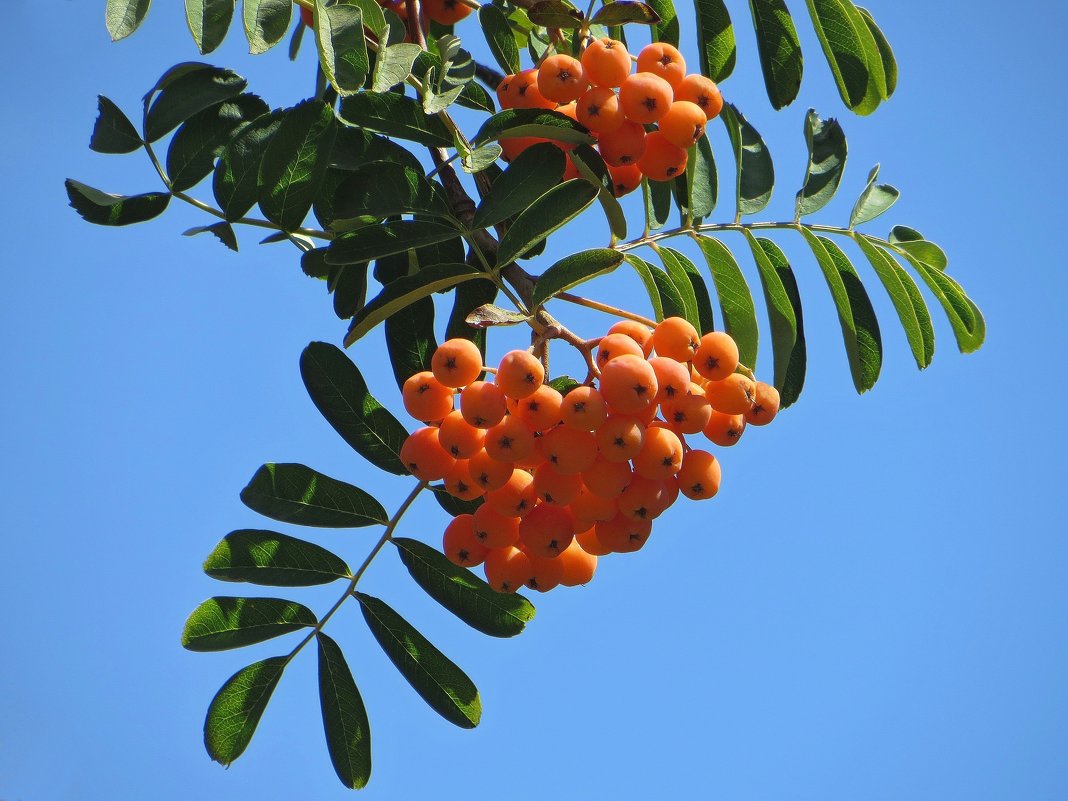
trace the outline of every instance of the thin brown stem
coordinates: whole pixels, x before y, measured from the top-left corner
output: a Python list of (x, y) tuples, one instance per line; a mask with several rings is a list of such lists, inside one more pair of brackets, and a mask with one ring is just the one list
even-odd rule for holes
[(557, 299), (562, 300), (619, 317), (641, 323), (652, 328), (656, 328), (657, 322), (649, 318), (603, 303), (569, 293), (564, 292), (553, 296)]

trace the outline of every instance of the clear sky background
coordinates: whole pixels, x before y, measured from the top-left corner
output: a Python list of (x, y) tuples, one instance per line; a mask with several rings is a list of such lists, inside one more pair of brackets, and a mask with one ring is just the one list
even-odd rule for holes
[[(796, 238), (784, 237), (805, 298), (810, 371), (800, 403), (723, 455), (725, 477), (720, 497), (703, 505), (680, 502), (661, 519), (642, 553), (606, 558), (591, 585), (535, 598), (539, 615), (522, 636), (502, 642), (474, 633), (423, 596), (389, 552), (372, 567), (363, 588), (388, 600), (466, 670), (480, 687), (486, 713), (477, 731), (459, 731), (427, 709), (377, 648), (355, 608), (345, 608), (327, 629), (345, 648), (372, 718), (375, 767), (367, 799), (458, 798), (707, 798), (728, 801), (1060, 801), (1068, 797), (1068, 548), (1065, 535), (1064, 317), (1065, 113), (1061, 52), (1068, 15), (1058, 3), (868, 1), (902, 65), (898, 94), (869, 118), (856, 118), (839, 101), (801, 3), (792, 1), (807, 58), (802, 95), (785, 112), (773, 113), (764, 94), (746, 4), (733, 0), (740, 64), (723, 89), (765, 135), (781, 179), (765, 219), (788, 219), (804, 168), (803, 118), (807, 107), (843, 120), (851, 159), (840, 196), (815, 221), (842, 224), (873, 163), (904, 193), (896, 208), (868, 228), (882, 235), (895, 223), (917, 227), (948, 250), (951, 271), (986, 313), (989, 340), (979, 354), (960, 356), (940, 309), (931, 301), (939, 347), (932, 367), (917, 374), (887, 297), (862, 260), (857, 260), (883, 324), (885, 359), (882, 381), (863, 398), (853, 393), (833, 306), (808, 251)], [(286, 594), (322, 612), (338, 589), (284, 591), (216, 583), (199, 572), (203, 557), (232, 528), (272, 527), (321, 542), (357, 565), (376, 536), (374, 530), (305, 531), (264, 520), (241, 505), (237, 493), (263, 461), (299, 461), (364, 487), (395, 509), (410, 483), (369, 469), (319, 418), (300, 381), (296, 360), (309, 340), (341, 341), (346, 325), (334, 318), (323, 285), (301, 275), (293, 248), (257, 245), (256, 231), (241, 230), (241, 254), (180, 233), (205, 218), (177, 204), (154, 222), (119, 230), (89, 226), (67, 208), (62, 179), (70, 176), (110, 191), (134, 193), (160, 187), (144, 156), (102, 156), (87, 150), (99, 92), (134, 114), (145, 91), (172, 63), (198, 58), (177, 3), (156, 2), (143, 29), (125, 43), (108, 43), (101, 0), (6, 2), (8, 58), (0, 79), (4, 239), (2, 442), (4, 658), (0, 664), (0, 800), (29, 801), (346, 798), (329, 765), (319, 715), (313, 652), (304, 653), (288, 670), (246, 754), (227, 772), (209, 760), (200, 742), (203, 714), (218, 685), (244, 664), (289, 650), (285, 641), (217, 654), (191, 654), (178, 645), (185, 615), (211, 594)], [(313, 50), (290, 66), (283, 48), (252, 59), (237, 28), (209, 62), (235, 67), (272, 106), (289, 106), (313, 91)], [(377, 333), (351, 351), (384, 402), (400, 406)], [(595, 211), (556, 237), (535, 268), (603, 239)], [(436, 543), (447, 519), (431, 500), (408, 515), (399, 532)], [(591, 285), (589, 294), (647, 311), (637, 285), (621, 272)], [(564, 308), (564, 320), (591, 337), (610, 320)], [(713, 126), (723, 185), (732, 185), (722, 126)], [(690, 13), (684, 11), (684, 54), (697, 61)], [(494, 358), (518, 342), (506, 334), (490, 345)], [(725, 193), (713, 219), (734, 214)], [(742, 239), (727, 240), (751, 270)], [(757, 372), (771, 371), (767, 344)]]

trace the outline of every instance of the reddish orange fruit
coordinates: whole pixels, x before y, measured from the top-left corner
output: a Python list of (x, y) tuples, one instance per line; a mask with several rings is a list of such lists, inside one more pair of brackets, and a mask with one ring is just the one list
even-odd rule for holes
[(631, 72), (631, 59), (625, 45), (620, 41), (605, 37), (600, 39), (596, 39), (588, 45), (582, 55), (581, 60), (586, 75), (592, 83), (600, 87), (619, 87)]
[(485, 496), (485, 505), (491, 506), (495, 511), (505, 516), (522, 517), (535, 507), (537, 499), (533, 484), (533, 475), (523, 470), (515, 469), (506, 483), (500, 489), (488, 491)]
[(564, 397), (561, 414), (564, 425), (583, 431), (594, 431), (602, 425), (607, 416), (607, 405), (600, 392), (596, 388), (589, 386), (580, 386), (573, 389)]
[(708, 78), (699, 74), (691, 74), (685, 76), (675, 89), (674, 95), (676, 100), (682, 100), (692, 102), (701, 108), (708, 121), (720, 114), (723, 106), (723, 98), (716, 84)]
[(560, 565), (563, 574), (560, 580), (561, 585), (571, 587), (585, 584), (592, 580), (597, 568), (597, 556), (586, 552), (577, 541), (573, 541), (560, 555), (556, 560)]
[(591, 527), (586, 530), (576, 534), (575, 541), (586, 553), (598, 557), (606, 555), (612, 552), (611, 548), (607, 547), (598, 539), (595, 527)]
[(483, 563), (489, 549), (475, 536), (473, 515), (463, 514), (454, 518), (446, 528), (443, 534), (443, 552), (454, 564), (469, 568)]
[(475, 381), (465, 387), (460, 394), (460, 410), (465, 420), (472, 426), (485, 429), (494, 426), (504, 418), (506, 411), (505, 398), (499, 387), (493, 384), (482, 381)]
[(684, 149), (691, 147), (704, 135), (706, 120), (704, 112), (700, 107), (690, 101), (680, 100), (675, 100), (665, 115), (658, 123), (659, 130), (670, 143)]
[(595, 529), (597, 540), (605, 547), (616, 553), (626, 553), (638, 551), (644, 546), (651, 532), (652, 525), (651, 520), (637, 520), (628, 518), (621, 515), (610, 521), (598, 523)]
[(474, 512), (472, 522), (474, 537), (488, 548), (500, 548), (516, 544), (518, 540), (519, 518), (500, 514), (496, 509), (488, 504), (484, 503)]
[(607, 133), (617, 130), (624, 122), (625, 116), (619, 104), (618, 97), (612, 89), (601, 87), (592, 87), (577, 101), (576, 114), (576, 120), (590, 130), (599, 133)]
[(443, 477), (443, 481), (446, 491), (455, 497), (462, 500), (473, 500), (482, 496), (484, 491), (470, 474), (469, 460), (461, 459), (453, 462)]
[(686, 74), (685, 62), (679, 50), (670, 44), (662, 42), (654, 42), (644, 47), (638, 54), (637, 69), (639, 73), (644, 72), (652, 73), (665, 80), (673, 88), (679, 86)]
[(636, 165), (644, 152), (645, 148), (646, 131), (642, 125), (627, 118), (616, 130), (601, 134), (598, 138), (598, 148), (604, 161), (610, 166), (619, 167), (629, 165)]
[(645, 357), (642, 346), (631, 337), (621, 333), (610, 333), (603, 337), (598, 344), (596, 355), (596, 363), (599, 368), (603, 368), (604, 364), (612, 359), (625, 354), (637, 355), (640, 359)]
[(452, 25), (467, 17), (473, 11), (472, 7), (465, 5), (457, 0), (423, 0), (421, 7), (427, 17), (442, 25)]
[(641, 323), (630, 320), (621, 320), (612, 325), (607, 332), (613, 334), (619, 333), (628, 336), (633, 339), (642, 347), (644, 356), (648, 357), (652, 351), (652, 331), (648, 327)]
[(460, 411), (451, 411), (442, 421), (438, 431), (439, 442), (443, 449), (455, 459), (468, 459), (482, 449), (485, 438), (485, 431), (474, 427), (467, 422)]
[(576, 499), (582, 490), (583, 485), (579, 475), (564, 475), (556, 471), (551, 464), (545, 463), (534, 469), (534, 488), (537, 496), (548, 504), (558, 506), (566, 506)]
[(681, 468), (676, 478), (677, 488), (687, 497), (694, 500), (699, 500), (711, 498), (718, 492), (721, 481), (721, 468), (720, 464), (713, 455), (707, 452), (698, 450), (690, 450), (686, 455)]
[(511, 478), (514, 470), (511, 464), (494, 459), (482, 448), (469, 458), (469, 471), (472, 478), (484, 492), (490, 492), (504, 487)]
[(640, 170), (649, 180), (658, 181), (669, 181), (684, 173), (688, 158), (686, 150), (671, 143), (661, 131), (654, 131), (646, 136), (646, 148), (637, 165)]
[(455, 338), (442, 343), (435, 351), (431, 359), (431, 365), (435, 378), (446, 387), (459, 388), (477, 380), (482, 371), (482, 356), (477, 346), (469, 340), (461, 338)]
[(730, 415), (719, 411), (713, 410), (708, 423), (705, 428), (703, 433), (711, 442), (722, 447), (729, 447), (735, 444), (740, 438), (746, 427), (745, 417), (741, 414)]
[(563, 398), (557, 390), (547, 384), (542, 384), (530, 395), (518, 401), (513, 414), (521, 420), (533, 431), (543, 431), (553, 427), (561, 420), (561, 410), (563, 402)]
[(667, 428), (652, 427), (647, 430), (641, 451), (634, 459), (634, 467), (638, 475), (651, 480), (662, 481), (673, 477), (681, 467), (684, 453), (682, 444), (678, 436)]
[(643, 174), (636, 164), (626, 164), (618, 167), (611, 164), (606, 164), (613, 183), (613, 192), (616, 198), (621, 197), (637, 189), (641, 184)]
[(673, 100), (673, 89), (669, 82), (660, 76), (646, 71), (630, 74), (624, 81), (619, 90), (619, 102), (628, 120), (642, 124), (655, 123), (666, 114)]
[(529, 556), (513, 546), (499, 549), (490, 550), (486, 556), (484, 568), (487, 581), (494, 590), (504, 593), (514, 593), (524, 586), (531, 574), (531, 565)]
[(759, 426), (766, 425), (774, 419), (778, 412), (780, 404), (780, 398), (778, 390), (774, 387), (758, 380), (755, 384), (755, 396), (752, 408), (744, 413), (745, 418), (748, 423)]
[(439, 383), (431, 371), (424, 371), (413, 375), (406, 380), (402, 388), (402, 399), (406, 410), (413, 418), (426, 422), (441, 420), (453, 410), (453, 391)]
[(611, 409), (621, 414), (636, 414), (646, 409), (655, 402), (658, 386), (655, 373), (650, 363), (640, 356), (625, 354), (605, 363), (601, 370), (600, 390)]
[(543, 435), (541, 443), (541, 448), (546, 457), (548, 465), (562, 475), (576, 475), (590, 468), (596, 460), (598, 455), (597, 442), (593, 433), (566, 426), (559, 426)]
[(500, 423), (486, 431), (484, 446), (488, 454), (493, 458), (501, 462), (514, 463), (529, 457), (535, 452), (536, 446), (533, 432), (517, 417), (513, 415), (507, 415)]
[(560, 555), (572, 542), (575, 532), (573, 516), (567, 508), (548, 504), (540, 504), (523, 518), (519, 525), (518, 534), (529, 554), (546, 558), (553, 558)]
[(500, 362), (495, 382), (508, 398), (519, 399), (530, 397), (544, 382), (544, 368), (541, 362), (529, 351), (513, 350), (506, 354)]
[(701, 337), (700, 343), (693, 359), (693, 365), (700, 375), (708, 380), (719, 381), (734, 373), (739, 364), (739, 349), (734, 339), (728, 333), (716, 331), (708, 333)]
[(640, 450), (644, 440), (645, 428), (640, 422), (632, 417), (617, 415), (610, 415), (602, 426), (595, 433), (600, 453), (605, 460), (612, 462), (626, 462), (635, 456)]
[(434, 427), (425, 427), (415, 431), (407, 438), (400, 449), (399, 456), (406, 469), (421, 481), (434, 481), (442, 479), (453, 465), (455, 460), (441, 447), (438, 438), (438, 429)]
[[(629, 462), (625, 460), (613, 461), (602, 455), (591, 467), (582, 473), (583, 483), (590, 492), (600, 497), (612, 499), (618, 498), (623, 491), (630, 482), (633, 474)], [(638, 452), (641, 446), (639, 441)]]
[(722, 380), (709, 382), (705, 388), (706, 396), (714, 409), (727, 414), (744, 414), (750, 411), (756, 396), (755, 383), (748, 377), (739, 373), (733, 373)]
[(673, 359), (681, 363), (685, 363), (692, 360), (699, 347), (700, 338), (694, 326), (682, 317), (668, 317), (658, 324), (652, 335), (654, 349), (658, 355)]
[(542, 96), (558, 103), (565, 104), (576, 100), (586, 92), (589, 83), (584, 74), (582, 62), (568, 55), (559, 53), (546, 57), (538, 69), (537, 85)]

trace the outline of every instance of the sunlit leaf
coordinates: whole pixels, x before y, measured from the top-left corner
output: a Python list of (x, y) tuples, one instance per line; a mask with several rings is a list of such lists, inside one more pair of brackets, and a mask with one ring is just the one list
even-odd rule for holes
[(204, 726), (204, 743), (209, 756), (215, 761), (228, 766), (242, 754), (249, 743), (288, 662), (288, 657), (276, 656), (257, 662), (242, 669), (228, 679), (213, 698), (207, 713)]
[(338, 0), (329, 5), (322, 0), (316, 0), (314, 22), (320, 65), (326, 78), (339, 94), (345, 96), (361, 90), (369, 69), (369, 61), (364, 36), (364, 22), (360, 5), (346, 0)]
[(660, 22), (660, 18), (654, 8), (645, 3), (632, 0), (617, 0), (605, 4), (591, 17), (591, 23), (608, 26), (614, 26), (631, 23), (654, 25)]
[[(896, 262), (893, 258), (879, 248), (866, 237), (859, 236), (856, 241), (885, 288), (896, 310), (918, 367), (924, 370), (931, 362), (934, 350), (934, 334), (928, 309), (913, 280)], [(907, 284), (911, 284), (913, 291), (909, 291)]]
[(331, 478), (300, 464), (267, 463), (259, 469), (241, 493), (241, 501), (252, 510), (276, 520), (299, 525), (335, 528), (352, 528), (387, 523), (389, 518), (381, 504), (366, 492), (350, 484)]
[(479, 8), (478, 17), (490, 51), (503, 71), (509, 74), (520, 72), (521, 66), (518, 46), (505, 14), (497, 5), (487, 4)]
[(793, 304), (784, 286), (778, 270), (761, 243), (746, 229), (744, 233), (758, 269), (769, 319), (774, 359), (774, 385), (778, 388), (785, 384), (797, 338), (797, 321)]
[(200, 604), (188, 617), (182, 634), (181, 643), (186, 649), (194, 651), (221, 651), (251, 645), (304, 628), (315, 626), (318, 621), (310, 609), (296, 602), (273, 598), (213, 597)]
[(670, 248), (661, 247), (658, 252), (669, 274), (686, 301), (687, 318), (702, 335), (714, 330), (714, 317), (707, 285), (694, 264), (684, 254)]
[(705, 258), (716, 287), (725, 331), (733, 337), (738, 344), (741, 362), (753, 370), (756, 366), (759, 334), (755, 307), (750, 289), (736, 260), (729, 249), (719, 240), (704, 236), (697, 236), (697, 241)]
[(615, 195), (615, 190), (612, 176), (599, 153), (589, 145), (579, 144), (571, 152), (571, 160), (582, 177), (591, 182), (598, 190), (598, 199), (613, 235), (619, 239), (625, 238), (627, 234), (626, 217), (620, 204)]
[(107, 0), (105, 12), (106, 28), (113, 41), (117, 41), (130, 35), (140, 26), (149, 9), (151, 0)]
[(437, 346), (434, 330), (434, 322), (435, 310), (432, 298), (426, 297), (404, 307), (387, 317), (384, 325), (386, 345), (393, 371), (398, 387), (403, 387), (404, 382), (411, 376), (419, 372), (430, 370), (431, 357)]
[(635, 270), (645, 289), (653, 310), (653, 319), (659, 322), (664, 319), (664, 312), (659, 290), (653, 275), (651, 266), (638, 256), (629, 253), (624, 255), (624, 260)]
[(155, 95), (148, 108), (145, 125), (145, 137), (147, 142), (154, 142), (197, 113), (218, 103), (231, 99), (245, 90), (248, 81), (231, 71), (202, 64), (191, 63), (182, 65), (176, 70), (168, 72), (146, 96), (146, 103)]
[(879, 53), (882, 62), (885, 79), (886, 90), (885, 99), (891, 97), (896, 89), (898, 74), (898, 68), (892, 47), (868, 10), (858, 6), (857, 9), (871, 33)]
[(497, 113), (483, 124), (471, 142), (476, 146), (492, 140), (517, 137), (541, 137), (563, 142), (592, 144), (596, 141), (580, 123), (557, 111), (538, 109), (507, 109)]
[(664, 42), (676, 47), (680, 44), (679, 33), (679, 23), (677, 13), (672, 0), (649, 0), (649, 3), (660, 19), (653, 27), (653, 41)]
[(501, 239), (498, 251), (498, 264), (505, 265), (522, 256), (547, 236), (573, 219), (592, 203), (597, 196), (599, 190), (584, 179), (574, 179), (554, 187), (536, 200), (518, 216)]
[(442, 121), (436, 116), (427, 116), (419, 100), (392, 92), (371, 92), (365, 91), (342, 99), (340, 115), (343, 121), (361, 128), (435, 147), (450, 147), (453, 143), (452, 135)]
[(186, 19), (194, 39), (201, 54), (206, 54), (213, 51), (222, 43), (231, 23), (236, 0), (185, 0)]
[(701, 73), (719, 84), (732, 73), (736, 62), (736, 47), (734, 30), (725, 3), (721, 0), (694, 0), (694, 7), (696, 16)]
[(493, 183), (489, 191), (478, 207), (472, 224), (476, 228), (487, 228), (515, 216), (527, 208), (538, 198), (560, 183), (565, 167), (565, 154), (552, 143), (538, 143), (522, 151), (516, 158)]
[(451, 225), (421, 220), (402, 220), (379, 225), (363, 227), (335, 238), (327, 253), (327, 264), (341, 264), (365, 262), (424, 246), (446, 241), (458, 237), (459, 231)]
[(149, 220), (163, 213), (169, 204), (170, 194), (163, 192), (154, 192), (131, 196), (109, 194), (72, 179), (66, 179), (65, 186), (71, 207), (86, 221), (96, 224), (110, 226), (128, 225)]
[(807, 366), (807, 352), (803, 321), (803, 311), (795, 276), (785, 255), (774, 241), (764, 238), (757, 238), (757, 242), (777, 276), (792, 307), (796, 326), (796, 336), (784, 377), (781, 382), (776, 381), (775, 385), (780, 393), (780, 408), (786, 408), (797, 400), (803, 390)]
[(784, 0), (749, 0), (757, 37), (757, 42), (766, 90), (772, 106), (777, 110), (789, 105), (796, 98), (801, 85), (803, 73), (803, 55), (794, 22)]
[(268, 144), (281, 125), (283, 118), (283, 112), (274, 112), (262, 116), (248, 124), (225, 147), (217, 162), (213, 179), (213, 193), (228, 221), (234, 221), (244, 216), (256, 203), (258, 196), (258, 180), (260, 163)]
[(243, 582), (271, 586), (310, 586), (326, 584), (351, 575), (349, 568), (341, 558), (319, 545), (276, 532), (266, 530), (242, 529), (227, 534), (206, 559), (203, 566), (205, 573), (213, 578), (224, 581)]
[(208, 108), (192, 116), (178, 128), (171, 140), (166, 157), (166, 170), (174, 190), (183, 191), (193, 187), (214, 170), (216, 160), (230, 141), (232, 136), (244, 126), (268, 112), (267, 104), (255, 95), (245, 93), (233, 99)]
[(265, 52), (282, 40), (289, 27), (293, 5), (292, 0), (243, 0), (243, 23), (250, 47), (250, 53), (255, 55)]
[(232, 226), (227, 222), (223, 221), (210, 225), (193, 227), (183, 232), (183, 236), (194, 236), (203, 233), (209, 233), (213, 235), (225, 246), (229, 249), (235, 252), (239, 251), (236, 235)]
[(898, 200), (900, 193), (896, 188), (888, 184), (875, 184), (880, 170), (878, 164), (870, 171), (865, 188), (858, 199), (851, 213), (849, 227), (852, 228), (876, 218), (887, 211)]
[(533, 295), (533, 309), (542, 305), (548, 300), (558, 294), (596, 277), (614, 271), (623, 261), (623, 255), (615, 250), (606, 248), (586, 250), (563, 258), (552, 265), (538, 278)]
[(814, 213), (824, 207), (833, 197), (837, 191), (843, 175), (847, 156), (847, 142), (840, 124), (834, 119), (822, 120), (813, 109), (809, 109), (805, 123), (805, 135), (808, 152), (808, 163), (804, 184), (796, 195), (795, 218)]
[(770, 154), (759, 133), (732, 104), (727, 103), (720, 114), (729, 134), (736, 163), (736, 199), (738, 216), (758, 213), (767, 206), (772, 194), (775, 180), (773, 163)]

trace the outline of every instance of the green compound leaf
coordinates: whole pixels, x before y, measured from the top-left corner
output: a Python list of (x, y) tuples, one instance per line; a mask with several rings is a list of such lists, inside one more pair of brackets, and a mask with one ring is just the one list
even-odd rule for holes
[(507, 109), (496, 114), (484, 123), (472, 141), (475, 146), (503, 138), (522, 137), (541, 137), (563, 142), (593, 144), (595, 140), (585, 127), (560, 112), (540, 109)]
[[(802, 306), (795, 276), (785, 255), (774, 241), (764, 238), (756, 238), (757, 242), (775, 273), (791, 304), (796, 325), (796, 336), (782, 381), (776, 380), (775, 385), (780, 393), (780, 408), (784, 408), (795, 403), (803, 389), (807, 365), (807, 351), (804, 333)], [(778, 350), (776, 350), (776, 372), (778, 375)]]
[(660, 17), (651, 5), (633, 0), (615, 0), (604, 5), (592, 16), (591, 23), (596, 25), (615, 26), (632, 23), (636, 24), (655, 25), (660, 22)]
[(498, 264), (505, 265), (521, 257), (549, 235), (576, 217), (594, 201), (599, 189), (584, 179), (573, 179), (555, 187), (540, 197), (518, 216), (501, 239), (498, 251)]
[(765, 302), (769, 318), (774, 358), (774, 384), (777, 388), (785, 384), (797, 338), (797, 321), (793, 305), (777, 269), (760, 242), (746, 228), (743, 232), (749, 245), (760, 276)]
[(680, 33), (677, 13), (672, 0), (650, 0), (649, 4), (661, 20), (653, 26), (652, 35), (653, 41), (662, 42), (678, 47), (680, 43)]
[(105, 21), (107, 30), (113, 41), (118, 41), (132, 34), (141, 24), (149, 9), (151, 0), (107, 0), (105, 11)]
[(311, 610), (296, 602), (273, 598), (253, 598), (213, 597), (200, 604), (187, 619), (181, 638), (182, 645), (188, 650), (206, 652), (233, 649), (257, 643), (307, 627), (315, 626), (318, 622)]
[(623, 255), (616, 250), (604, 248), (582, 251), (559, 260), (546, 270), (537, 280), (532, 299), (534, 308), (539, 307), (556, 295), (601, 275), (613, 272), (623, 261)]
[(754, 371), (757, 359), (759, 332), (754, 302), (749, 287), (737, 262), (729, 249), (717, 239), (699, 235), (696, 239), (704, 255), (718, 293), (725, 331), (734, 338), (739, 348), (741, 362)]
[(280, 533), (266, 530), (242, 529), (227, 534), (206, 559), (203, 566), (205, 573), (213, 578), (224, 581), (243, 582), (269, 586), (312, 586), (326, 584), (351, 575), (349, 568), (342, 559), (321, 546)]
[(293, 5), (292, 0), (243, 0), (243, 24), (250, 47), (250, 53), (254, 55), (264, 53), (282, 40), (290, 24)]
[(359, 4), (345, 0), (339, 0), (329, 5), (322, 0), (316, 0), (314, 17), (319, 63), (327, 80), (340, 95), (345, 96), (361, 90), (370, 68), (364, 33), (363, 15)]
[(669, 277), (680, 295), (685, 313), (681, 315), (701, 333), (713, 330), (711, 302), (707, 292), (707, 287), (698, 272), (696, 266), (677, 251), (667, 248), (658, 248), (657, 252)]
[(366, 492), (354, 486), (326, 476), (303, 465), (290, 463), (267, 463), (259, 469), (241, 493), (241, 501), (252, 510), (278, 521), (315, 527), (350, 528), (387, 524), (389, 518), (381, 504)]
[(464, 282), (486, 277), (466, 263), (438, 264), (421, 270), (414, 275), (400, 278), (385, 286), (382, 291), (353, 317), (352, 324), (343, 344), (348, 347), (380, 323), (401, 309), (435, 292), (444, 291)]
[(856, 238), (857, 243), (881, 281), (897, 312), (914, 358), (919, 369), (925, 369), (932, 361), (934, 350), (934, 333), (929, 311), (912, 278), (897, 263), (895, 259), (879, 248), (867, 237), (861, 236)]
[(757, 37), (757, 43), (768, 97), (774, 109), (778, 110), (792, 103), (800, 89), (803, 73), (803, 55), (794, 22), (783, 0), (749, 0)]
[(123, 154), (133, 152), (142, 147), (141, 138), (134, 126), (122, 110), (107, 97), (100, 95), (98, 99), (98, 116), (95, 122), (89, 147), (96, 152), (111, 154)]
[(869, 299), (859, 277), (846, 256), (836, 244), (825, 237), (819, 237), (802, 227), (801, 232), (808, 243), (823, 273), (838, 313), (854, 385), (859, 394), (872, 389), (879, 376), (882, 359), (882, 344), (878, 323)]
[(480, 23), (490, 51), (503, 71), (509, 74), (514, 74), (520, 71), (521, 65), (518, 44), (504, 12), (497, 5), (485, 4), (478, 10), (478, 18)]
[(408, 474), (398, 454), (409, 433), (401, 423), (370, 394), (365, 381), (357, 367), (342, 350), (329, 343), (312, 342), (304, 350), (300, 359), (301, 376), (313, 403), (327, 421), (350, 446), (378, 468), (397, 475)]
[(480, 721), (482, 709), (477, 688), (466, 674), (443, 654), (406, 620), (380, 599), (358, 592), (354, 595), (361, 605), (365, 620), (375, 638), (402, 675), (431, 708), (451, 723), (463, 728), (474, 728)]
[(250, 741), (288, 662), (288, 657), (276, 656), (257, 662), (242, 669), (227, 680), (214, 697), (209, 707), (204, 724), (204, 743), (209, 756), (215, 761), (227, 766), (241, 756)]
[(881, 52), (872, 33), (860, 12), (847, 0), (806, 0), (812, 21), (843, 101), (851, 110), (860, 115), (870, 114), (888, 96)]
[(166, 168), (173, 191), (184, 191), (193, 187), (214, 170), (216, 158), (220, 155), (235, 133), (251, 121), (260, 117), (268, 112), (267, 104), (255, 95), (244, 94), (199, 112), (180, 126), (173, 136), (167, 151)]
[(653, 319), (658, 322), (664, 319), (664, 311), (658, 287), (653, 275), (653, 268), (641, 258), (630, 253), (624, 255), (624, 260), (635, 270), (645, 289), (653, 310)]
[(371, 751), (369, 721), (363, 701), (341, 649), (333, 639), (320, 632), (316, 636), (318, 655), (318, 679), (321, 711), (329, 754), (336, 773), (341, 782), (350, 789), (361, 789), (368, 783), (371, 771)]
[(225, 147), (216, 165), (213, 180), (213, 193), (225, 215), (226, 220), (232, 222), (241, 218), (255, 205), (258, 197), (258, 180), (260, 164), (264, 153), (271, 139), (282, 124), (284, 111), (266, 114), (254, 120), (238, 132)]
[(734, 30), (725, 3), (721, 0), (694, 0), (694, 6), (698, 31), (698, 46), (700, 54), (701, 73), (717, 83), (721, 82), (732, 73), (736, 63), (736, 46)]
[(402, 388), (406, 380), (416, 373), (430, 370), (431, 358), (437, 346), (434, 328), (435, 307), (432, 298), (426, 297), (406, 306), (386, 318), (384, 327), (387, 350), (398, 388)]
[(215, 50), (222, 42), (230, 26), (234, 12), (235, 0), (185, 0), (186, 19), (195, 42), (201, 54), (206, 54)]
[(599, 153), (587, 144), (576, 145), (571, 152), (571, 159), (581, 176), (598, 188), (598, 199), (613, 235), (620, 240), (627, 236), (627, 226), (625, 214), (615, 194), (613, 179), (606, 164)]
[(795, 220), (818, 211), (832, 199), (837, 191), (843, 175), (847, 156), (847, 142), (840, 124), (834, 119), (822, 120), (813, 108), (808, 110), (805, 123), (805, 136), (809, 157), (804, 184), (796, 196)]
[(875, 184), (880, 168), (877, 163), (869, 173), (866, 185), (851, 212), (849, 228), (854, 228), (859, 225), (874, 219), (884, 213), (897, 202), (901, 192), (890, 184)]
[(302, 102), (288, 111), (266, 147), (259, 167), (258, 184), (258, 200), (260, 208), (266, 218), (288, 231), (298, 229), (307, 215), (323, 182), (329, 162), (329, 154), (336, 136), (337, 122), (332, 108), (322, 101), (312, 100)]
[(857, 10), (871, 33), (881, 60), (885, 78), (886, 92), (884, 99), (888, 99), (895, 93), (898, 77), (898, 68), (892, 47), (868, 10), (858, 6)]
[(760, 212), (768, 205), (774, 188), (774, 166), (769, 152), (759, 133), (732, 104), (727, 103), (720, 114), (729, 135), (736, 164), (736, 197), (738, 217)]
[(155, 192), (132, 196), (121, 196), (107, 193), (72, 179), (66, 179), (65, 185), (71, 206), (82, 218), (91, 223), (108, 226), (128, 225), (149, 220), (162, 214), (169, 204), (170, 193)]
[(453, 143), (452, 135), (440, 118), (426, 114), (419, 100), (392, 92), (369, 92), (365, 91), (345, 98), (341, 104), (340, 116), (344, 122), (368, 130), (434, 147), (451, 147)]
[(197, 63), (181, 64), (167, 72), (145, 97), (145, 103), (149, 103), (144, 132), (146, 141), (154, 142), (197, 113), (218, 103), (231, 99), (245, 90), (248, 81), (232, 71)]
[(526, 209), (538, 198), (560, 183), (566, 164), (566, 157), (562, 150), (552, 143), (545, 142), (533, 145), (520, 153), (516, 158), (493, 183), (489, 191), (477, 208), (472, 225), (476, 228), (487, 228), (517, 215)]
[(522, 595), (498, 593), (472, 572), (453, 563), (441, 552), (417, 540), (406, 538), (395, 538), (391, 541), (397, 548), (401, 560), (419, 586), (432, 598), (474, 629), (491, 636), (500, 637), (512, 637), (522, 632), (525, 626), (535, 616), (535, 607)]

